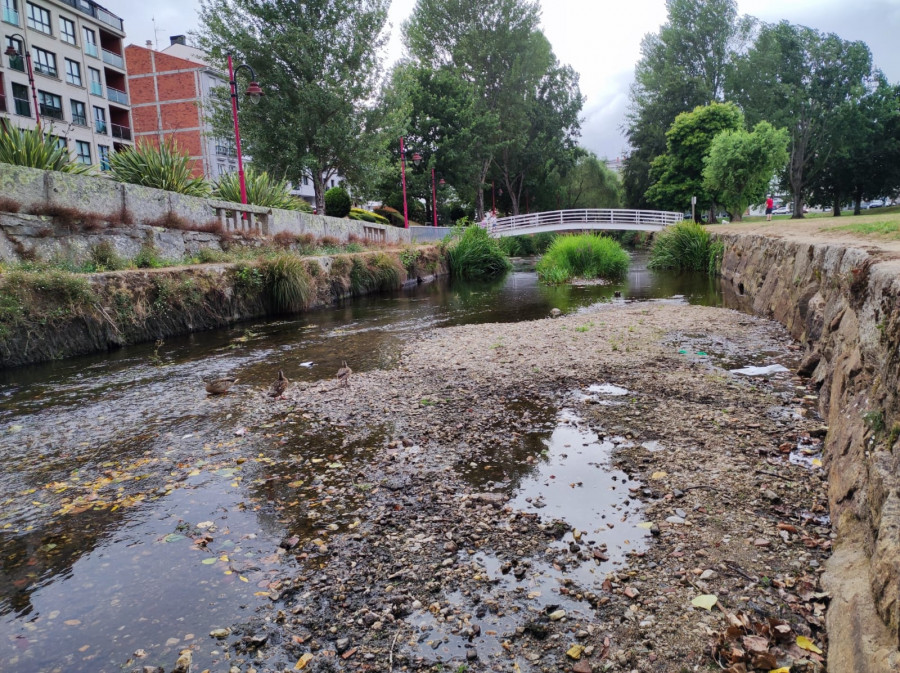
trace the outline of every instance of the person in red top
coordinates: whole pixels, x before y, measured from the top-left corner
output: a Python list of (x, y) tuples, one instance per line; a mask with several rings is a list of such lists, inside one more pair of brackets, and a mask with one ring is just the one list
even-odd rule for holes
[(772, 214), (774, 206), (774, 202), (772, 196), (768, 194), (766, 201), (766, 207), (765, 211), (766, 215), (766, 220), (770, 222), (772, 218)]

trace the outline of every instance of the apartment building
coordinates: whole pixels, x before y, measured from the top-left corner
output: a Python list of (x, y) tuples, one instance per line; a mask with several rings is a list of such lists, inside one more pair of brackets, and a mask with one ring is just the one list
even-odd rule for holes
[[(18, 127), (35, 128), (38, 118), (42, 129), (58, 137), (80, 162), (106, 168), (109, 154), (116, 149), (133, 144), (131, 116), (123, 40), (125, 35), (122, 19), (91, 0), (1, 0), (0, 33), (3, 39), (0, 63), (0, 116)], [(33, 72), (34, 86), (29, 83), (29, 61)]]
[(171, 138), (195, 161), (194, 174), (214, 181), (224, 174), (238, 171), (234, 138), (215, 138), (207, 118), (209, 103), (215, 88), (228, 88), (228, 77), (208, 65), (203, 52), (186, 44), (184, 35), (171, 36), (169, 48), (159, 51), (152, 49), (149, 44), (145, 47), (130, 45), (126, 47), (129, 84), (132, 96), (135, 139), (140, 142), (159, 143)]

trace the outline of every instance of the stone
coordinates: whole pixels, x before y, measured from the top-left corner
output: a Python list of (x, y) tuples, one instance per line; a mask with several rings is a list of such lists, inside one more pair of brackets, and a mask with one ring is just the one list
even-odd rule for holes
[(551, 621), (558, 621), (566, 617), (566, 611), (562, 609), (559, 609), (550, 613), (548, 616)]
[(681, 525), (685, 523), (685, 519), (681, 517), (675, 516), (670, 516), (666, 518), (666, 522), (673, 524)]
[(223, 639), (227, 637), (230, 633), (230, 629), (222, 628), (218, 628), (220, 629), (215, 629), (211, 631), (209, 635), (214, 638)]

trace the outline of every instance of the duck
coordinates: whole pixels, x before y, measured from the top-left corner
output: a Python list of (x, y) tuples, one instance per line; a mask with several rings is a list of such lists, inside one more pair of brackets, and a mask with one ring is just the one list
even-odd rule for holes
[(281, 398), (286, 391), (290, 382), (283, 372), (283, 370), (278, 370), (278, 377), (275, 382), (271, 386), (268, 395), (274, 398)]
[(338, 371), (336, 376), (339, 382), (342, 387), (348, 386), (352, 370), (347, 364), (344, 359), (342, 362), (342, 367)]
[(238, 379), (233, 377), (222, 377), (205, 382), (205, 387), (208, 394), (213, 395), (219, 395), (227, 393), (232, 386), (236, 383)]

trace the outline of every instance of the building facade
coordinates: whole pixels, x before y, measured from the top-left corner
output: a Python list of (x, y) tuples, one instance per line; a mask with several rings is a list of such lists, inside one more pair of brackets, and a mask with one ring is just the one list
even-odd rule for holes
[(214, 137), (208, 119), (210, 101), (217, 87), (228, 87), (228, 80), (223, 74), (210, 67), (201, 51), (187, 45), (183, 36), (173, 36), (169, 47), (161, 51), (146, 47), (130, 45), (126, 48), (129, 84), (132, 94), (135, 141), (158, 144), (171, 139), (195, 161), (194, 174), (216, 182), (220, 175), (237, 171), (236, 149), (233, 138), (221, 139)]
[[(0, 117), (19, 127), (35, 128), (38, 119), (43, 130), (58, 137), (80, 162), (106, 168), (109, 154), (116, 149), (133, 144), (131, 109), (123, 44), (125, 34), (122, 20), (91, 0), (0, 0), (0, 29), (3, 53), (0, 65)], [(29, 60), (33, 71), (34, 87), (29, 84)]]

